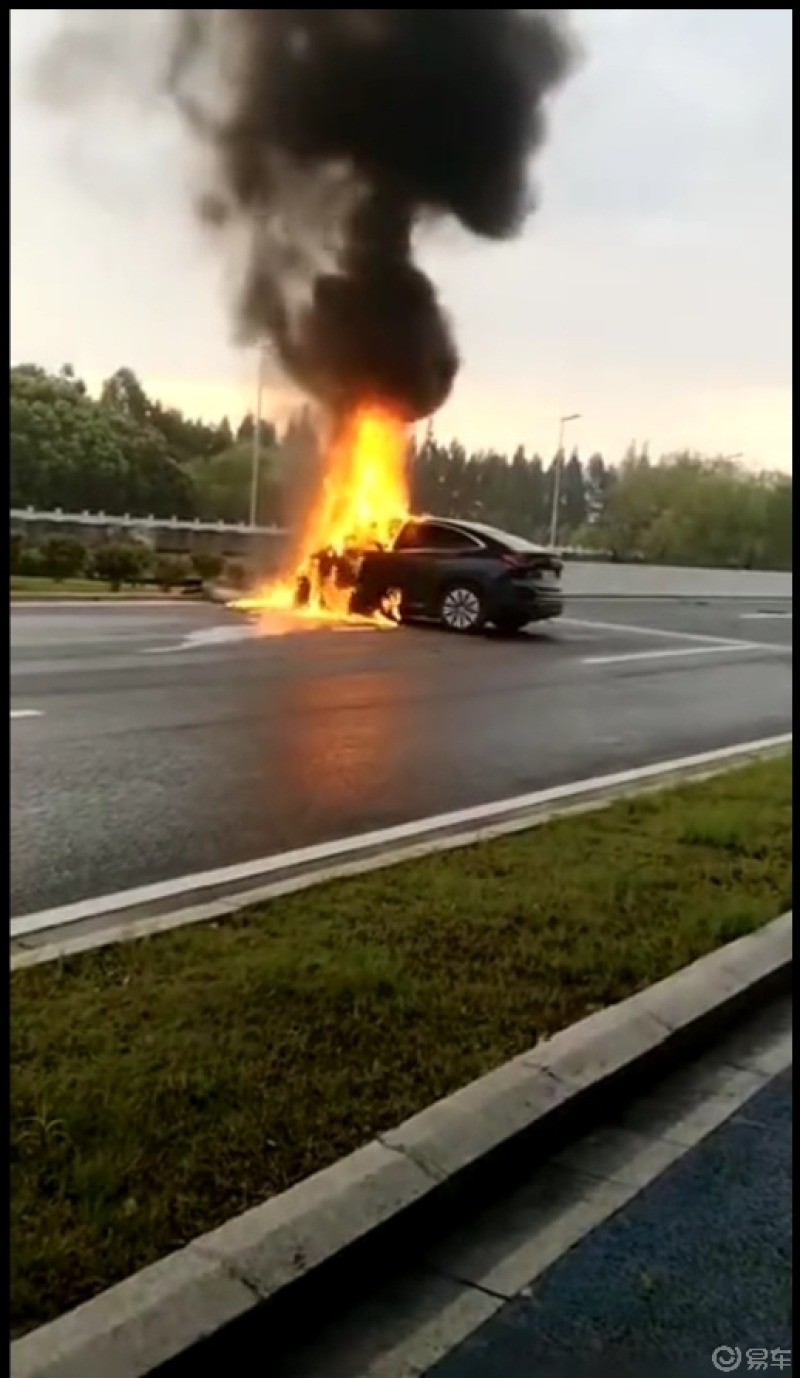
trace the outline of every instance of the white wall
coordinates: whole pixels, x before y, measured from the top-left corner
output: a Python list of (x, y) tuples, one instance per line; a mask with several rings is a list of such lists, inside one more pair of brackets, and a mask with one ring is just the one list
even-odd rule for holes
[(705, 598), (728, 597), (785, 599), (792, 597), (792, 574), (766, 571), (727, 570), (579, 561), (566, 561), (562, 578), (565, 593), (574, 596), (621, 597), (629, 596), (650, 597), (684, 597)]

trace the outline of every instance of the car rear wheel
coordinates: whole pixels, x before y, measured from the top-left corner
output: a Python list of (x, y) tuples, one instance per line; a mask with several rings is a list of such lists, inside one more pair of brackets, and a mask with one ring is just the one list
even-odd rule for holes
[(477, 589), (468, 584), (453, 584), (443, 590), (439, 607), (439, 619), (444, 627), (449, 631), (465, 634), (479, 630), (485, 622), (485, 613), (482, 596)]

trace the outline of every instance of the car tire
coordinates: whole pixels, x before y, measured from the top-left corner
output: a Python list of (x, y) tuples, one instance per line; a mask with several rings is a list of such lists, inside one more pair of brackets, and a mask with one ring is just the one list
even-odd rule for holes
[(486, 620), (486, 614), (483, 597), (479, 589), (468, 583), (452, 583), (445, 587), (441, 593), (438, 608), (438, 620), (447, 631), (464, 635), (474, 633), (482, 629)]

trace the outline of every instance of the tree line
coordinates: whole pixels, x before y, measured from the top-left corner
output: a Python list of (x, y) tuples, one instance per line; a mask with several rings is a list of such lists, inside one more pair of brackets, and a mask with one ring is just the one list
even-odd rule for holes
[[(545, 543), (549, 537), (556, 473), (559, 469), (558, 541), (616, 559), (790, 570), (792, 562), (792, 477), (764, 471), (753, 473), (726, 459), (685, 453), (654, 458), (634, 446), (615, 464), (596, 452), (584, 460), (576, 453), (545, 458), (520, 446), (512, 456), (490, 450), (468, 451), (460, 442), (440, 443), (431, 429), (412, 449), (409, 469), (414, 510), (486, 521)], [(239, 522), (248, 518), (254, 419), (248, 414), (234, 427), (227, 417), (215, 424), (193, 419), (152, 399), (131, 369), (121, 368), (104, 383), (96, 399), (68, 365), (55, 375), (31, 364), (10, 369), (10, 506)], [(302, 409), (280, 430), (267, 420), (260, 423), (261, 477), (257, 517), (261, 524), (292, 525), (299, 517), (322, 472), (322, 457), (311, 413)]]

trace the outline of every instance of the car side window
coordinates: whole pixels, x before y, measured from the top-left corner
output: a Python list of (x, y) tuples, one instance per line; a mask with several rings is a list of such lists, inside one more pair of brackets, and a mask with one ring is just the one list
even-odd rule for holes
[(395, 550), (454, 551), (474, 550), (479, 547), (479, 542), (468, 534), (458, 529), (431, 522), (408, 522), (399, 534), (395, 544)]
[(460, 551), (475, 550), (479, 543), (468, 534), (455, 528), (429, 523), (425, 525), (423, 537), (425, 549), (447, 551)]

